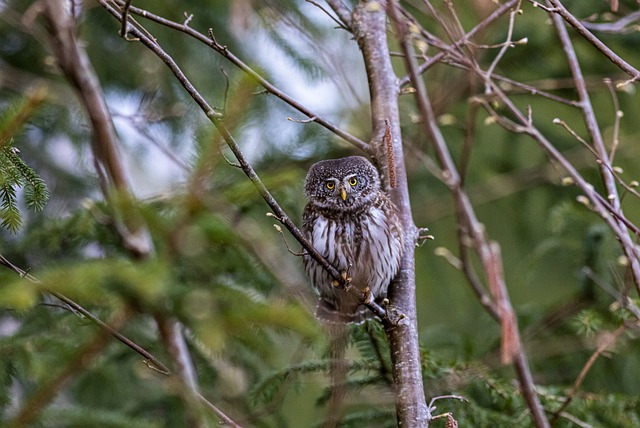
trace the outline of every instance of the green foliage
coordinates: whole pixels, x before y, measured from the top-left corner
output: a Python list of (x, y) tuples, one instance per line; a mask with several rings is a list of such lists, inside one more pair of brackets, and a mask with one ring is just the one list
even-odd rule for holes
[(17, 191), (20, 187), (24, 189), (24, 199), (28, 208), (38, 211), (42, 210), (49, 198), (49, 192), (45, 183), (32, 168), (27, 165), (19, 156), (20, 151), (13, 145), (12, 135), (15, 135), (42, 102), (44, 96), (43, 91), (38, 91), (14, 103), (0, 112), (0, 225), (14, 233), (19, 229), (22, 223), (22, 217), (18, 208)]
[(28, 207), (37, 211), (42, 210), (49, 198), (49, 193), (46, 185), (42, 179), (19, 157), (19, 150), (14, 147), (9, 143), (4, 143), (0, 148), (0, 215), (2, 227), (6, 228), (15, 233), (20, 227), (22, 220), (18, 206), (17, 199), (17, 188), (24, 188), (24, 198)]

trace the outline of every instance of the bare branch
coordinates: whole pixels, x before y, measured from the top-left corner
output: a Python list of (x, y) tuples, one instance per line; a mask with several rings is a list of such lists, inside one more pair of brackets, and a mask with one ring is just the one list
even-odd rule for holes
[(626, 329), (625, 325), (622, 325), (615, 330), (616, 331), (604, 333), (605, 337), (600, 343), (598, 347), (584, 365), (575, 381), (571, 390), (560, 407), (554, 412), (551, 422), (553, 424), (557, 421), (561, 414), (569, 405), (575, 397), (586, 376), (593, 365), (600, 356), (610, 347), (615, 344), (618, 338)]
[(607, 46), (590, 32), (584, 25), (567, 10), (559, 0), (547, 0), (547, 4), (551, 6), (547, 11), (553, 12), (551, 17), (559, 15), (590, 43), (594, 46), (614, 64), (626, 73), (632, 77), (633, 81), (636, 81), (640, 79), (640, 71), (628, 63), (614, 52)]
[[(501, 262), (497, 244), (487, 240), (483, 227), (477, 219), (469, 198), (462, 188), (461, 179), (443, 136), (440, 130), (428, 96), (426, 85), (420, 75), (405, 26), (394, 6), (392, 18), (403, 51), (406, 67), (412, 84), (415, 89), (416, 102), (421, 115), (425, 134), (431, 139), (437, 157), (443, 170), (443, 178), (454, 196), (459, 226), (468, 237), (481, 258), (494, 299), (498, 299), (496, 308), (503, 327), (503, 355), (515, 358), (515, 365), (523, 395), (528, 405), (533, 421), (537, 427), (549, 427), (549, 423), (536, 392), (525, 352), (521, 344), (517, 328), (517, 322), (511, 308), (501, 271)], [(462, 246), (466, 240), (463, 235)]]
[[(279, 89), (268, 81), (236, 56), (225, 46), (219, 43), (213, 35), (214, 31), (210, 30), (210, 36), (205, 35), (184, 24), (169, 20), (143, 9), (131, 6), (130, 12), (162, 25), (184, 33), (213, 49), (241, 70), (250, 76), (269, 93), (275, 96), (310, 118), (315, 117), (317, 123), (356, 147), (368, 153), (370, 149), (368, 144), (347, 132), (342, 130), (332, 123), (313, 112)], [(115, 17), (120, 20), (122, 19), (122, 10), (113, 6), (114, 3), (123, 6), (123, 1), (119, 0), (110, 1), (106, 0), (99, 0), (100, 4)], [(199, 100), (200, 96), (193, 93), (190, 87), (185, 86), (186, 81), (180, 81), (189, 93), (198, 103), (208, 117), (221, 116), (213, 111), (203, 99)], [(168, 65), (168, 56), (165, 52), (161, 58)]]
[(585, 28), (595, 31), (613, 34), (623, 34), (638, 31), (638, 24), (632, 26), (630, 25), (640, 20), (640, 11), (636, 11), (613, 22), (605, 23), (596, 23), (585, 21), (581, 21)]
[(338, 16), (346, 28), (351, 32), (352, 21), (351, 12), (347, 6), (340, 0), (326, 0), (326, 2), (333, 10)]
[[(337, 27), (350, 32), (349, 26), (350, 14), (346, 7), (341, 1), (336, 1), (335, 7), (331, 6), (339, 17), (339, 19), (336, 18), (328, 11), (321, 5), (315, 1), (311, 0), (305, 0), (309, 3), (312, 4), (321, 10), (331, 19), (339, 26)], [(331, 3), (330, 1), (326, 3)]]
[[(85, 50), (81, 48), (76, 37), (75, 22), (63, 3), (56, 0), (48, 0), (44, 3), (44, 15), (49, 23), (48, 27), (51, 34), (51, 45), (59, 66), (74, 87), (90, 119), (93, 131), (93, 149), (95, 164), (102, 190), (106, 199), (111, 201), (115, 197), (122, 197), (128, 200), (133, 200), (123, 165), (118, 152), (118, 140), (111, 116), (105, 101), (101, 87)], [(137, 257), (143, 257), (151, 251), (151, 240), (148, 230), (130, 219), (128, 215), (114, 206), (116, 214), (115, 223), (119, 235), (127, 249)]]

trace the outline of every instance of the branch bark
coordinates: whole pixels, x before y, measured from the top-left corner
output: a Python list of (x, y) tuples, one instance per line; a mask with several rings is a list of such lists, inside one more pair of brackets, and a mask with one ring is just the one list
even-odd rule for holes
[[(354, 10), (352, 20), (352, 30), (362, 52), (369, 82), (371, 101), (371, 114), (373, 133), (370, 144), (375, 150), (378, 162), (384, 171), (395, 170), (395, 187), (389, 190), (391, 197), (400, 211), (405, 233), (404, 253), (399, 274), (389, 290), (389, 297), (392, 304), (406, 317), (398, 324), (386, 323), (385, 329), (389, 343), (393, 368), (393, 375), (396, 398), (396, 416), (399, 427), (427, 427), (432, 416), (425, 399), (422, 377), (416, 314), (415, 287), (415, 264), (414, 255), (417, 230), (412, 217), (403, 152), (398, 106), (399, 86), (391, 62), (386, 34), (387, 2), (381, 1), (361, 1)], [(383, 143), (387, 119), (393, 139), (393, 150), (395, 165), (388, 165), (385, 153), (387, 149)]]
[[(424, 80), (420, 77), (419, 70), (406, 25), (406, 21), (402, 18), (395, 1), (392, 0), (391, 13), (397, 36), (401, 45), (404, 58), (410, 80), (416, 91), (416, 102), (420, 112), (425, 133), (433, 143), (438, 160), (442, 168), (444, 182), (453, 193), (461, 236), (461, 248), (469, 241), (480, 257), (495, 304), (484, 304), (490, 314), (499, 318), (502, 328), (502, 346), (503, 362), (513, 362), (519, 379), (523, 395), (531, 412), (533, 421), (537, 427), (548, 428), (549, 424), (535, 389), (527, 358), (519, 336), (516, 317), (511, 305), (502, 271), (502, 261), (498, 244), (488, 239), (483, 226), (478, 220), (470, 200), (463, 188), (459, 172), (437, 123)], [(477, 286), (477, 277), (471, 276), (471, 283), (476, 285), (475, 290), (485, 295)]]
[[(90, 120), (93, 132), (92, 146), (97, 174), (104, 197), (109, 202), (114, 214), (114, 222), (117, 234), (132, 257), (139, 260), (152, 256), (154, 252), (150, 234), (144, 220), (131, 215), (129, 208), (135, 206), (136, 201), (126, 175), (124, 163), (118, 150), (119, 140), (99, 81), (87, 54), (78, 41), (76, 34), (75, 19), (62, 1), (56, 0), (45, 0), (43, 4), (44, 15), (51, 35), (51, 45), (58, 63), (65, 76), (73, 85)], [(190, 426), (204, 426), (204, 421), (201, 416), (191, 404), (199, 399), (197, 379), (179, 321), (174, 318), (168, 318), (157, 315), (156, 321), (165, 345), (174, 361), (176, 377), (185, 388), (184, 401), (190, 412)], [(127, 25), (123, 19), (122, 28)], [(124, 7), (129, 8), (129, 1)]]

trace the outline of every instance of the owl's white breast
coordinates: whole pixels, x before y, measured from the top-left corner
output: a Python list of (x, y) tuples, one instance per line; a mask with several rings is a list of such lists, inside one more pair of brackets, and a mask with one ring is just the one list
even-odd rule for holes
[(370, 287), (376, 296), (382, 288), (386, 287), (398, 270), (401, 251), (401, 232), (391, 227), (391, 223), (382, 209), (374, 206), (361, 215), (354, 219), (344, 218), (337, 220), (319, 216), (314, 220), (313, 231), (310, 237), (313, 245), (334, 266), (341, 271), (346, 271), (352, 279), (354, 285), (360, 288)]

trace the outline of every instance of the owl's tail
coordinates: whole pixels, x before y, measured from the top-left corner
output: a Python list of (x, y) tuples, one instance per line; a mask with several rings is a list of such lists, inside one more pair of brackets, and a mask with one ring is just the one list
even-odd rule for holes
[(361, 324), (370, 319), (374, 319), (375, 315), (366, 307), (362, 305), (355, 306), (352, 310), (342, 311), (337, 308), (333, 303), (320, 297), (316, 311), (316, 316), (320, 321), (333, 324)]

